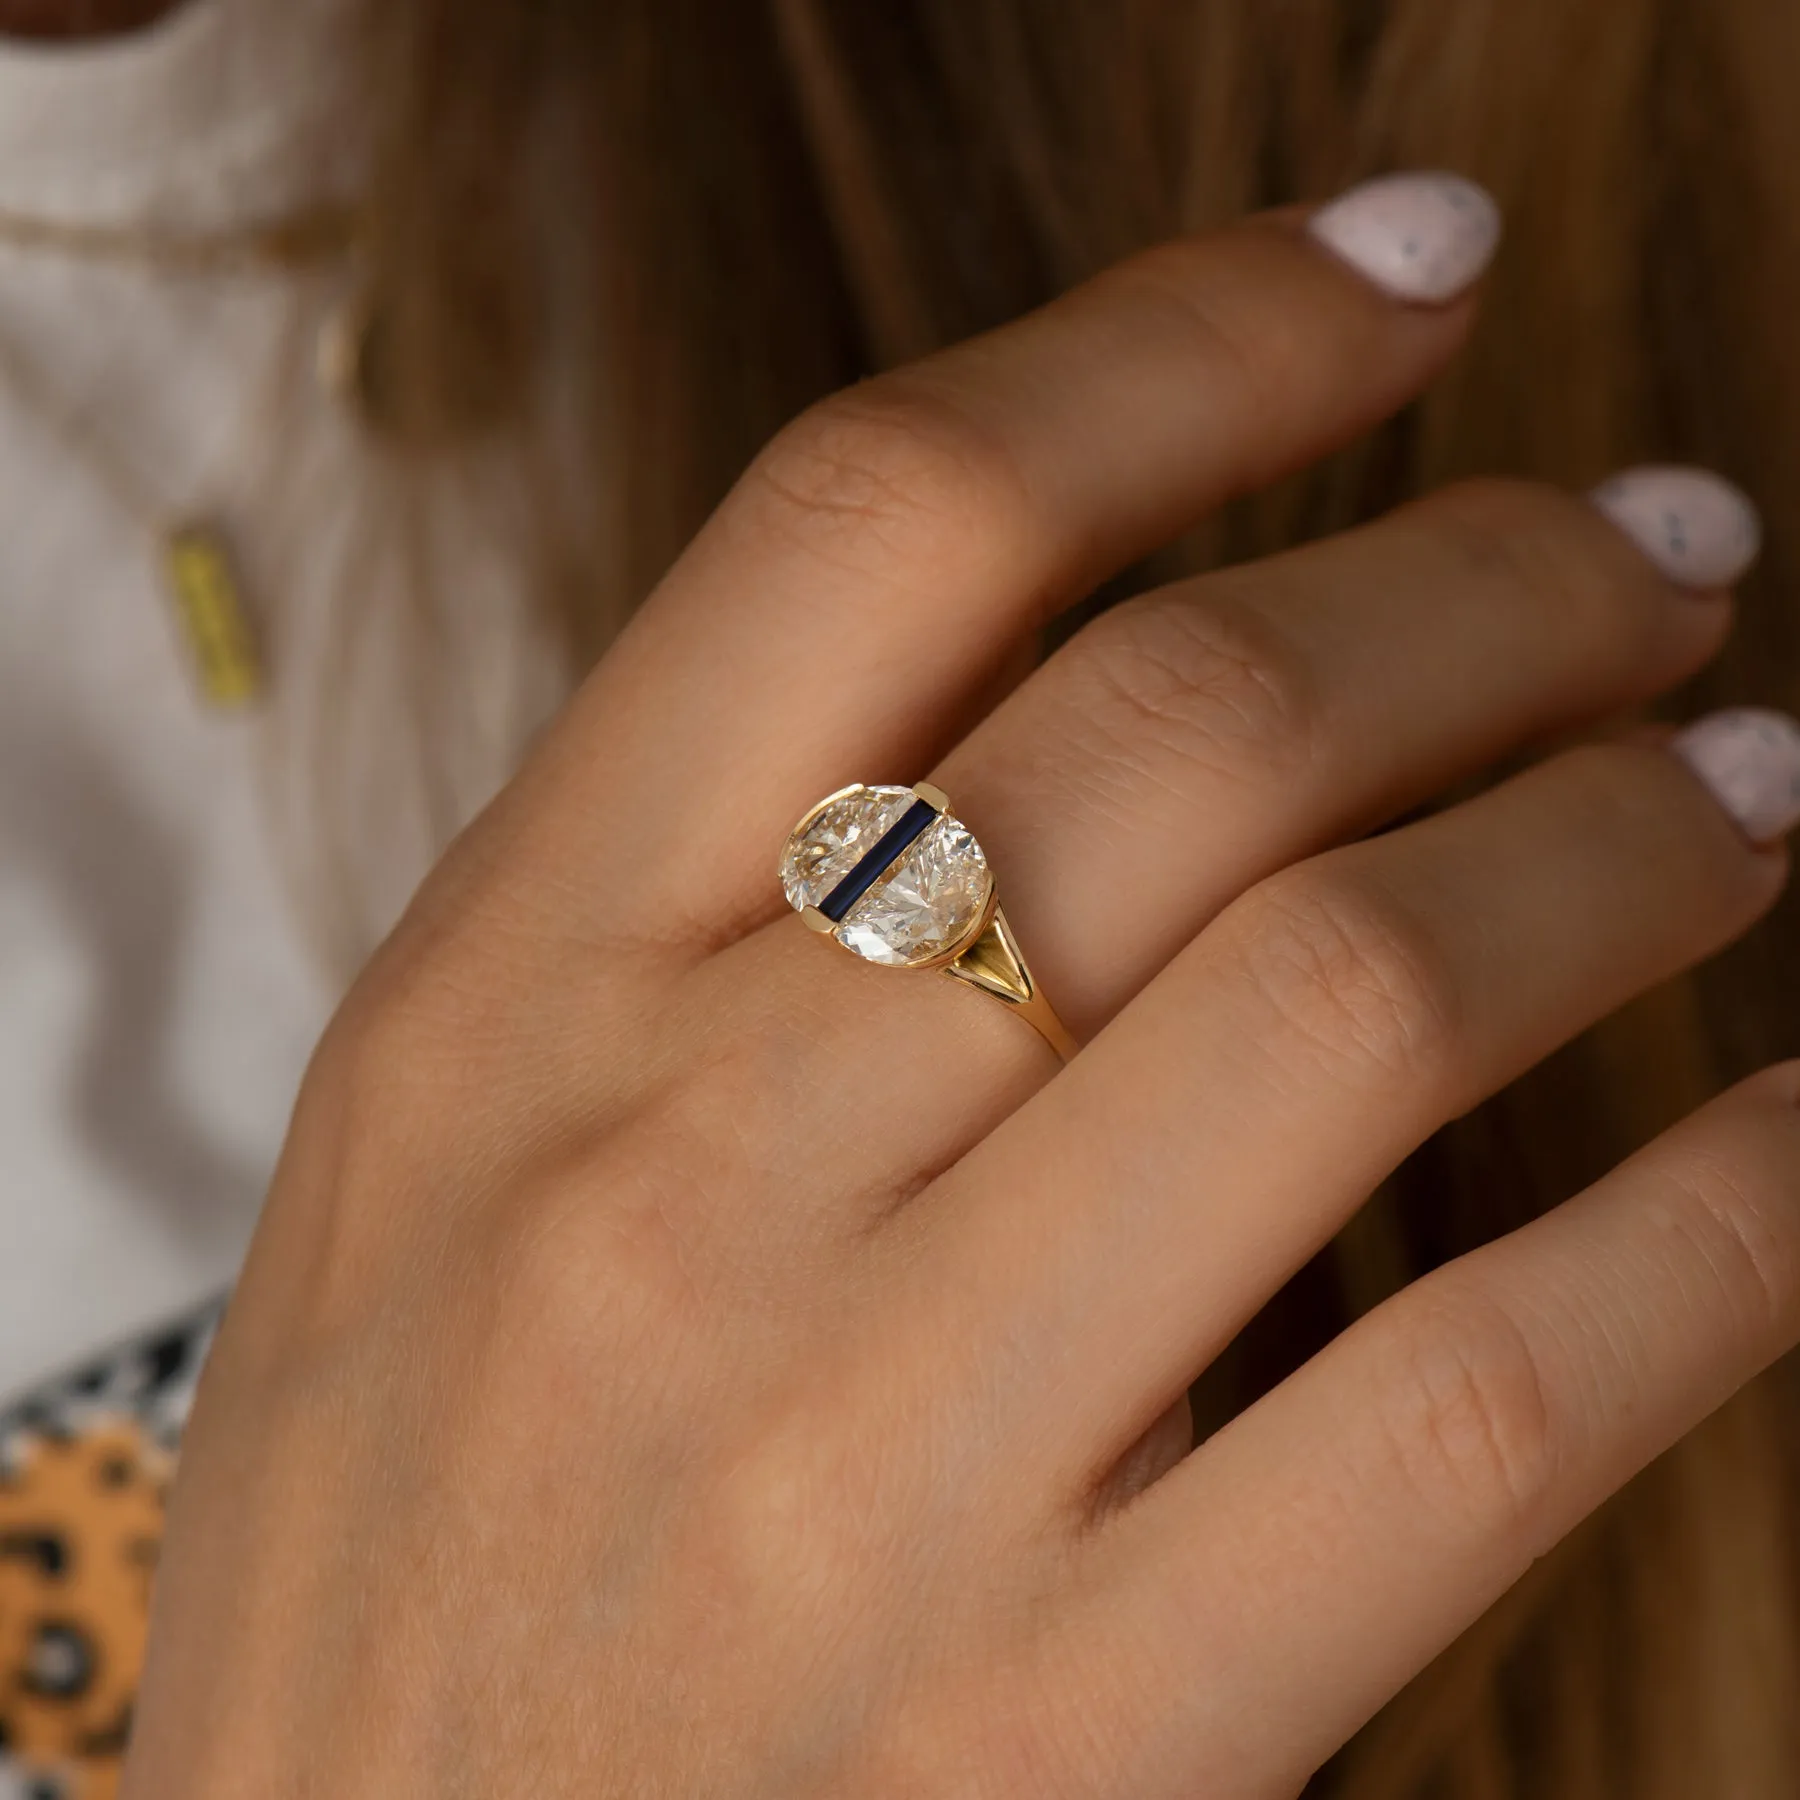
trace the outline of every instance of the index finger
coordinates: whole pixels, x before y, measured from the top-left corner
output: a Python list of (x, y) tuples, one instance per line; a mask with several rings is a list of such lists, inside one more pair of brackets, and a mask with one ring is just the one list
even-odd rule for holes
[(1226, 499), (1309, 462), (1375, 424), (1416, 394), (1456, 349), (1471, 317), (1464, 294), (1493, 248), (1497, 219), (1485, 194), (1453, 176), (1418, 174), (1358, 189), (1310, 220), (1288, 211), (1140, 254), (1016, 323), (824, 401), (785, 430), (757, 460), (567, 713), (550, 757), (595, 829), (562, 836), (553, 850), (573, 880), (625, 838), (633, 845), (636, 899), (668, 930), (683, 918), (714, 940), (734, 910), (752, 917), (773, 900), (772, 857), (793, 820), (819, 795), (854, 780), (910, 779), (922, 772), (964, 703), (1034, 624), (1111, 573), (1176, 536)]

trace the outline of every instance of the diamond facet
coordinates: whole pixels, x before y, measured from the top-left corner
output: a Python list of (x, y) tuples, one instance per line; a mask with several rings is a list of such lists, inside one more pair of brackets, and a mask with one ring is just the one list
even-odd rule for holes
[(823, 806), (805, 827), (790, 837), (782, 858), (781, 877), (787, 899), (796, 911), (819, 904), (893, 823), (912, 806), (915, 797), (909, 788), (891, 786), (855, 787)]
[(985, 907), (991, 881), (984, 855), (966, 827), (949, 815), (941, 816), (900, 859), (886, 879), (876, 884), (848, 915), (836, 934), (842, 944), (872, 961), (902, 966), (929, 960), (947, 951), (967, 934)]
[[(850, 908), (833, 935), (857, 955), (891, 966), (911, 966), (930, 961), (955, 949), (981, 919), (991, 895), (992, 881), (984, 854), (966, 826), (946, 812), (914, 840)], [(790, 839), (782, 864), (783, 887), (796, 910), (818, 905), (915, 801), (910, 789), (888, 787), (852, 789), (828, 803)]]

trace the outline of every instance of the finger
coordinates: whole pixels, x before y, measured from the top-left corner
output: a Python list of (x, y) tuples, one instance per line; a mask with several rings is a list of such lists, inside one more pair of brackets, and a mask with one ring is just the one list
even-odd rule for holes
[(1096, 620), (974, 731), (935, 775), (1003, 875), (1006, 909), (1037, 975), (1079, 1037), (1098, 1027), (1229, 900), (1266, 874), (1412, 806), (1539, 735), (1640, 702), (1692, 672), (1717, 648), (1730, 620), (1720, 595), (1675, 586), (1703, 556), (1706, 575), (1734, 579), (1754, 542), (1754, 510), (1734, 488), (1700, 471), (1648, 471), (1607, 484), (1607, 504), (1634, 527), (1636, 544), (1597, 506), (1548, 488), (1513, 482), (1465, 483), (1336, 539), (1151, 595)]
[[(975, 1388), (1018, 1409), (991, 1429), (1015, 1432), (1047, 1483), (1087, 1484), (1421, 1140), (1624, 1001), (1729, 942), (1772, 903), (1786, 875), (1785, 852), (1752, 847), (1679, 756), (1646, 744), (1595, 744), (1573, 749), (1432, 818), (1297, 864), (1253, 888), (1232, 906), (1049, 1087), (1011, 1117), (891, 1227), (932, 1338)], [(1800, 793), (1800, 729), (1784, 722), (1760, 750), (1763, 783)], [(991, 1360), (998, 1344), (1019, 1381), (996, 1385)], [(1728, 734), (1729, 715), (1700, 727), (1702, 736)]]
[(1116, 1773), (1120, 1792), (1286, 1793), (1591, 1509), (1800, 1338), (1800, 1063), (1765, 1071), (1701, 1110), (1558, 1211), (1424, 1279), (1372, 1313), (1103, 1529), (1068, 1631), (1139, 1707), (1117, 1748), (1144, 1760)]
[[(559, 771), (568, 802), (553, 808), (565, 861), (610, 858), (628, 841), (636, 889), (662, 920), (695, 919), (714, 937), (733, 909), (766, 909), (772, 852), (805, 806), (848, 781), (921, 774), (966, 693), (994, 670), (1022, 633), (1105, 576), (1177, 535), (1226, 498), (1306, 463), (1370, 427), (1417, 393), (1462, 341), (1471, 309), (1407, 305), (1352, 268), (1343, 231), (1335, 255), (1287, 213), (1145, 252), (1013, 325), (825, 401), (781, 434), (751, 469), (567, 713), (545, 766)], [(1431, 292), (1472, 281), (1493, 242), (1491, 202), (1450, 177), (1418, 177), (1416, 194), (1437, 202), (1410, 222), (1387, 214), (1362, 221), (1362, 264), (1379, 268), (1393, 232), (1409, 232), (1456, 277)], [(579, 837), (567, 828), (572, 805), (601, 818)]]
[[(1537, 733), (1638, 701), (1699, 665), (1730, 620), (1720, 594), (1675, 587), (1665, 573), (1729, 575), (1754, 545), (1754, 512), (1735, 489), (1702, 472), (1650, 470), (1607, 484), (1610, 518), (1625, 517), (1637, 543), (1592, 505), (1547, 487), (1491, 482), (1457, 487), (1331, 542), (1164, 592), (1104, 618), (1064, 649), (955, 751), (938, 775), (988, 851), (1010, 916), (1045, 992), (1085, 1038), (1227, 903), (1262, 877), (1438, 790)], [(1049, 1056), (1033, 1032), (987, 997), (954, 983), (873, 970), (815, 941), (788, 920), (707, 964), (695, 1001), (697, 1023), (725, 1009), (772, 1041), (793, 1094), (851, 1093), (857, 1121), (824, 1159), (787, 1110), (741, 1103), (730, 1118), (760, 1117), (758, 1164), (781, 1167), (786, 1218), (803, 1230), (855, 1228), (915, 1194), (1042, 1082)], [(878, 1080), (881, 1106), (868, 1105), (868, 1077)]]

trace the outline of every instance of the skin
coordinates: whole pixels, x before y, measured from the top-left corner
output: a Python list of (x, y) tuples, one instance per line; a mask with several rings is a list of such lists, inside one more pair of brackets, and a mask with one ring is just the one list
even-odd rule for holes
[[(203, 1387), (174, 1504), (128, 1800), (541, 1795), (1171, 1800), (1285, 1795), (1561, 1534), (1800, 1335), (1800, 1065), (1737, 1086), (1551, 1215), (1415, 1284), (1191, 1454), (1185, 1385), (1412, 1146), (1599, 1017), (1744, 931), (1776, 898), (1786, 855), (1748, 844), (1696, 779), (1654, 741), (1570, 741), (1701, 667), (1730, 626), (1730, 599), (1678, 591), (1584, 501), (1517, 482), (1461, 485), (1340, 539), (1153, 594), (1102, 618), (971, 726), (969, 712), (1047, 614), (1218, 505), (1349, 440), (1416, 394), (1457, 350), (1472, 307), (1408, 308), (1380, 295), (1281, 216), (1149, 252), (1016, 325), (823, 404), (769, 447), (497, 803), (453, 848), (333, 1024), (311, 1070), (249, 1267)], [(1087, 1047), (1066, 1070), (1003, 1006), (957, 983), (858, 964), (785, 911), (772, 870), (790, 823), (822, 792), (931, 771), (984, 842), (1035, 970)], [(1478, 797), (1377, 837), (1362, 834), (1523, 744), (1564, 746)]]

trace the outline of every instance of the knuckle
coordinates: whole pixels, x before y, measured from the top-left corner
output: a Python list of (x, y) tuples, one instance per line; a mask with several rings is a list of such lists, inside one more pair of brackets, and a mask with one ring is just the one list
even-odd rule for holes
[(774, 1417), (761, 1420), (722, 1464), (694, 1523), (694, 1555), (705, 1565), (716, 1600), (728, 1610), (758, 1617), (815, 1617), (855, 1598), (871, 1599), (884, 1582), (902, 1580), (898, 1546), (872, 1454), (860, 1454), (856, 1438), (839, 1425), (835, 1407), (793, 1400)]
[(744, 488), (759, 523), (827, 560), (862, 570), (874, 559), (898, 555), (940, 566), (972, 556), (988, 558), (1044, 536), (1023, 471), (998, 432), (936, 386), (888, 376), (822, 400), (782, 430), (753, 462)]
[(1557, 1474), (1561, 1458), (1556, 1412), (1541, 1363), (1523, 1329), (1499, 1301), (1466, 1284), (1440, 1280), (1436, 1294), (1418, 1299), (1413, 1315), (1396, 1319), (1374, 1387), (1385, 1451), (1407, 1489), (1437, 1516), (1447, 1516), (1484, 1535), (1528, 1531)]
[(330, 1024), (315, 1057), (316, 1084), (327, 1096), (342, 1137), (367, 1152), (400, 1154), (411, 1160), (440, 1158), (447, 1148), (488, 1132), (497, 1124), (495, 1107), (481, 1102), (491, 1074), (483, 1048), (492, 1033), (479, 1028), (481, 1004), (464, 980), (431, 954), (386, 957), (364, 973)]
[(1460, 482), (1418, 503), (1412, 517), (1443, 546), (1452, 565), (1473, 581), (1500, 586), (1566, 618), (1592, 617), (1608, 596), (1628, 591), (1647, 592), (1657, 581), (1644, 558), (1635, 556), (1584, 500), (1543, 483), (1489, 476)]
[(589, 1130), (563, 1136), (554, 1150), (510, 1174), (504, 1207), (486, 1207), (469, 1245), (474, 1263), (522, 1334), (574, 1339), (585, 1354), (596, 1331), (606, 1331), (611, 1346), (660, 1344), (673, 1349), (704, 1337), (728, 1293), (742, 1308), (770, 1304), (777, 1274), (739, 1234), (744, 1194), (760, 1190), (733, 1119), (741, 1086), (697, 1109), (705, 1081), (695, 1077), (671, 1082), (655, 1098)]
[(1314, 754), (1319, 706), (1314, 670), (1268, 616), (1247, 605), (1229, 601), (1217, 587), (1208, 605), (1171, 598), (1130, 603), (1101, 616), (1079, 639), (1086, 678), (1079, 711), (1114, 744), (1141, 761), (1146, 750), (1191, 761), (1214, 773), (1258, 778), (1298, 772)]
[(429, 1101), (429, 1082), (424, 1072), (441, 1050), (423, 1014), (403, 998), (375, 986), (366, 977), (354, 987), (328, 1025), (309, 1064), (296, 1109), (296, 1122), (353, 1150), (361, 1163), (375, 1162), (390, 1173), (396, 1159), (405, 1158), (411, 1120)]
[(336, 1073), (345, 1086), (359, 1093), (404, 1077), (419, 1067), (419, 1055), (429, 1049), (434, 1032), (416, 1001), (417, 977), (409, 972), (397, 980), (370, 976), (356, 985), (332, 1021), (320, 1045), (321, 1059)]
[(1295, 381), (1305, 364), (1281, 333), (1268, 331), (1268, 314), (1245, 302), (1246, 294), (1238, 284), (1217, 282), (1206, 275), (1207, 251), (1196, 239), (1178, 239), (1148, 249), (1100, 276), (1098, 284), (1128, 299), (1141, 329), (1165, 335), (1202, 374), (1217, 409), (1245, 421), (1287, 410), (1293, 405)]
[[(678, 1224), (655, 1209), (624, 1202), (589, 1165), (537, 1171), (508, 1189), (504, 1209), (471, 1208), (411, 1249), (412, 1260), (432, 1265), (436, 1292), (481, 1298), (461, 1317), (456, 1352), (460, 1382), (486, 1416), (545, 1419), (547, 1396), (583, 1396), (574, 1415), (555, 1408), (553, 1419), (592, 1429), (603, 1419), (628, 1419), (648, 1438), (657, 1435), (660, 1421), (686, 1417), (695, 1381), (715, 1343), (718, 1311), (710, 1271)], [(596, 1389), (595, 1369), (612, 1372)]]
[(465, 1246), (470, 1268), (491, 1294), (493, 1314), (509, 1323), (505, 1336), (587, 1368), (597, 1350), (655, 1342), (669, 1353), (692, 1337), (707, 1311), (710, 1283), (688, 1236), (666, 1210), (611, 1191), (603, 1173), (585, 1168), (539, 1179), (528, 1192), (512, 1191), (506, 1213)]
[(435, 1181), (441, 1146), (430, 1143), (431, 1108), (418, 1071), (430, 1048), (414, 1014), (358, 983), (335, 1014), (309, 1061), (296, 1100), (283, 1167), (301, 1172), (295, 1183), (278, 1176), (268, 1204), (282, 1215), (286, 1234), (285, 1285), (298, 1319), (291, 1336), (327, 1339), (356, 1331), (378, 1307), (384, 1280), (406, 1231), (414, 1195)]
[(1354, 873), (1343, 859), (1320, 858), (1266, 880), (1247, 897), (1237, 953), (1259, 998), (1299, 1040), (1329, 1066), (1405, 1082), (1457, 1085), (1463, 1053), (1457, 987), (1444, 953), (1412, 914), (1381, 883)]
[(1792, 1223), (1800, 1178), (1791, 1126), (1777, 1143), (1776, 1134), (1747, 1130), (1683, 1146), (1664, 1161), (1650, 1204), (1650, 1220), (1674, 1241), (1685, 1266), (1701, 1270), (1728, 1317), (1751, 1345), (1785, 1337), (1800, 1299), (1800, 1245)]

